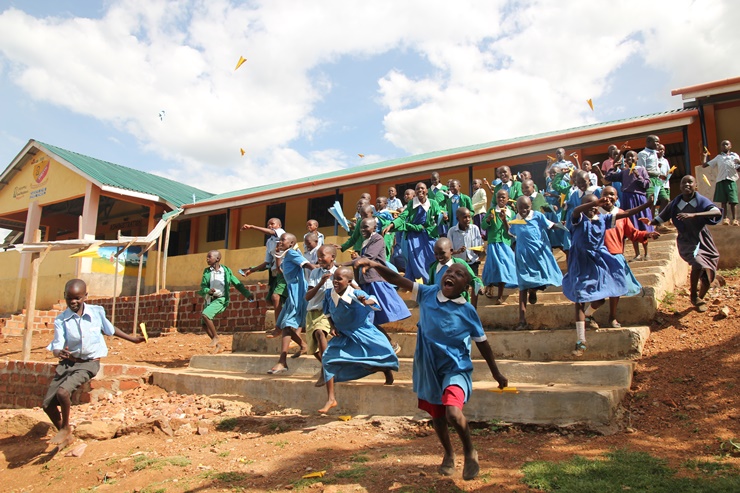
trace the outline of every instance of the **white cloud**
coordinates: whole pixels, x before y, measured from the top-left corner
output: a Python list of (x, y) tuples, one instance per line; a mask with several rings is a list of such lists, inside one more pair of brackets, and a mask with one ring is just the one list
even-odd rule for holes
[[(385, 110), (385, 138), (408, 154), (581, 125), (595, 120), (584, 100), (606, 95), (625, 64), (643, 61), (649, 67), (669, 73), (673, 87), (736, 75), (739, 62), (734, 60), (740, 37), (728, 35), (738, 24), (740, 13), (726, 0), (681, 0), (644, 3), (636, 0), (605, 2), (574, 0), (566, 4), (554, 0), (508, 1), (346, 1), (297, 2), (288, 0), (265, 0), (248, 3), (223, 1), (112, 0), (100, 19), (74, 18), (36, 18), (13, 8), (0, 14), (0, 75), (16, 82), (34, 100), (46, 102), (107, 122), (136, 137), (142, 147), (178, 165), (161, 173), (211, 191), (231, 190), (356, 165), (357, 158), (338, 143), (325, 150), (300, 154), (296, 142), (307, 141), (330, 127), (316, 109), (335, 84), (319, 68), (348, 56), (372, 57), (398, 48), (417, 55), (432, 65), (432, 72), (420, 75), (392, 66), (378, 82), (379, 102)], [(660, 89), (668, 108), (677, 106), (667, 87)], [(640, 93), (650, 82), (634, 80), (636, 99)], [(249, 59), (238, 71), (233, 70), (240, 55)], [(162, 108), (167, 112), (162, 122), (157, 115)], [(239, 156), (239, 147), (248, 150), (245, 157)]]

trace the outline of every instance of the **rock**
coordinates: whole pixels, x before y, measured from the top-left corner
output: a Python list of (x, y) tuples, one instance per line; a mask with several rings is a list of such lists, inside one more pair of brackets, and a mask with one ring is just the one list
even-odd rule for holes
[(192, 435), (194, 432), (192, 425), (189, 423), (185, 423), (178, 427), (174, 434), (176, 437)]
[(84, 440), (88, 439), (95, 440), (107, 440), (113, 438), (118, 430), (118, 425), (111, 423), (100, 421), (84, 421), (75, 428), (74, 432), (77, 437)]
[(0, 424), (0, 432), (14, 436), (42, 436), (46, 435), (52, 426), (49, 422), (40, 420), (34, 417), (23, 414), (18, 414), (7, 419)]
[(209, 430), (207, 427), (199, 426), (197, 429), (197, 434), (200, 435), (204, 435), (208, 434)]
[(730, 315), (730, 310), (728, 306), (723, 306), (719, 311), (718, 315), (722, 318), (728, 318)]
[(83, 443), (79, 445), (78, 445), (65, 454), (65, 457), (81, 457), (85, 451), (87, 447), (87, 443)]

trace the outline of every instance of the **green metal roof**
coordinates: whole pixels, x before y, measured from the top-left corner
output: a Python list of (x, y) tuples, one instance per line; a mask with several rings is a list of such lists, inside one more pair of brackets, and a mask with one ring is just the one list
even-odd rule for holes
[(477, 144), (398, 158), (375, 163), (337, 170), (316, 175), (239, 190), (214, 195), (204, 202), (208, 202), (243, 196), (270, 190), (274, 188), (296, 185), (324, 179), (342, 177), (365, 171), (379, 170), (388, 167), (441, 157), (450, 156), (473, 151), (544, 138), (597, 128), (673, 114), (679, 114), (687, 110), (681, 109), (667, 111), (617, 120), (592, 124), (573, 128), (565, 129)]
[(63, 159), (75, 167), (82, 173), (101, 184), (131, 191), (155, 195), (176, 207), (193, 202), (193, 195), (197, 202), (209, 198), (214, 194), (166, 178), (80, 154), (38, 141), (34, 141), (40, 146)]

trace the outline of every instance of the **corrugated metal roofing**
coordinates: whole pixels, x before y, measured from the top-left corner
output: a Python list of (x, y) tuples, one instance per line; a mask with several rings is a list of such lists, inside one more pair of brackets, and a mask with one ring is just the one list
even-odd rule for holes
[(166, 178), (87, 156), (38, 141), (34, 141), (40, 146), (63, 159), (83, 173), (100, 184), (146, 194), (156, 195), (175, 207), (188, 203), (192, 203), (194, 194), (197, 201), (210, 198), (214, 194)]
[(388, 167), (447, 156), (452, 157), (458, 154), (490, 148), (494, 149), (501, 146), (572, 133), (576, 132), (643, 120), (671, 114), (678, 114), (690, 110), (680, 109), (667, 111), (606, 122), (597, 123), (578, 127), (506, 139), (444, 150), (434, 151), (417, 155), (403, 157), (366, 165), (362, 165), (282, 182), (273, 183), (214, 195), (207, 202), (253, 194), (277, 188), (308, 183), (319, 180), (342, 177), (365, 171), (379, 170)]

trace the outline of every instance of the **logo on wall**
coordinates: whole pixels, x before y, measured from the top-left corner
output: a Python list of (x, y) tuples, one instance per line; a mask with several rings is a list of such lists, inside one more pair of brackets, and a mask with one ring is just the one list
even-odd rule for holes
[(50, 166), (50, 158), (47, 156), (42, 156), (33, 160), (31, 164), (33, 167), (32, 171), (32, 175), (34, 180), (37, 185), (41, 185), (45, 182), (48, 177), (49, 170)]

